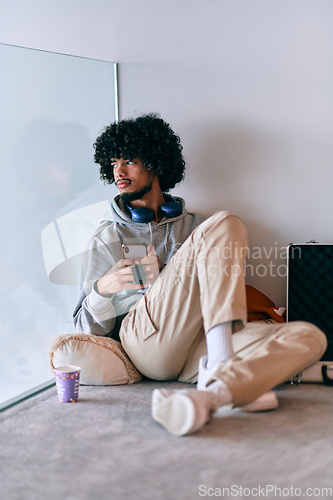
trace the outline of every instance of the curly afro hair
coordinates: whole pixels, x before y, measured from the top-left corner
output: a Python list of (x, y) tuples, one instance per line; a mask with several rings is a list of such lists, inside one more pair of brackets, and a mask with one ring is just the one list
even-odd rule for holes
[(94, 145), (95, 151), (94, 159), (100, 166), (100, 178), (111, 185), (114, 181), (113, 170), (111, 163), (112, 158), (131, 160), (139, 158), (148, 171), (152, 171), (158, 175), (162, 192), (167, 192), (184, 179), (185, 166), (180, 139), (174, 132), (169, 125), (156, 114), (148, 114), (134, 119), (121, 120), (118, 124), (114, 123), (107, 127), (103, 133), (97, 138)]

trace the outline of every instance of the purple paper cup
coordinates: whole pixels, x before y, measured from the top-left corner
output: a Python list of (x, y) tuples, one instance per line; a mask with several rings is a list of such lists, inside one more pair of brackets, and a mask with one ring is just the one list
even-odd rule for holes
[(58, 398), (59, 402), (68, 403), (76, 402), (78, 400), (80, 372), (81, 368), (77, 366), (71, 365), (60, 367), (54, 369)]

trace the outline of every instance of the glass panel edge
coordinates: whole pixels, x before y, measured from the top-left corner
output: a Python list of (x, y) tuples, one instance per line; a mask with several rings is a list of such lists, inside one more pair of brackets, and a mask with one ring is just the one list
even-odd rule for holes
[(55, 385), (55, 381), (54, 379), (50, 379), (50, 380), (36, 386), (32, 389), (30, 389), (24, 392), (19, 394), (19, 395), (9, 399), (0, 404), (0, 412), (10, 407), (31, 397)]

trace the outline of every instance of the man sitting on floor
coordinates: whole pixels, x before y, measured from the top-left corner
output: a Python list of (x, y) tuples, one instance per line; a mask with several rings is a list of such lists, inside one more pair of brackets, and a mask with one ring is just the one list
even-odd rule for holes
[[(245, 226), (238, 217), (226, 211), (216, 213), (208, 219), (186, 210), (184, 200), (166, 193), (184, 178), (185, 165), (179, 138), (161, 118), (152, 114), (110, 125), (95, 142), (95, 160), (100, 166), (101, 179), (111, 184), (115, 182), (120, 193), (112, 203), (113, 221), (103, 221), (88, 243), (82, 271), (82, 294), (74, 315), (76, 331), (118, 339), (132, 362), (141, 374), (155, 380), (175, 380), (197, 384), (197, 389), (176, 390), (154, 389), (152, 401), (152, 416), (174, 435), (190, 434), (200, 429), (218, 408), (229, 403), (246, 411), (258, 411), (276, 408), (278, 404), (273, 388), (319, 360), (326, 348), (326, 337), (316, 326), (302, 322), (284, 324), (246, 323), (247, 315), (243, 263), (248, 246)], [(124, 259), (121, 247), (132, 243), (148, 245), (148, 255), (142, 258)]]

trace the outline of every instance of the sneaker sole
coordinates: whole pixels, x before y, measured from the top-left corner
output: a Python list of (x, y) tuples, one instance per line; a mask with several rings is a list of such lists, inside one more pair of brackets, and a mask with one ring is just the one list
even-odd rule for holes
[(194, 405), (190, 398), (185, 395), (179, 394), (174, 394), (170, 396), (164, 396), (159, 389), (154, 389), (152, 396), (152, 418), (157, 422), (164, 426), (170, 433), (176, 436), (182, 436), (187, 434), (194, 426), (195, 410)]

